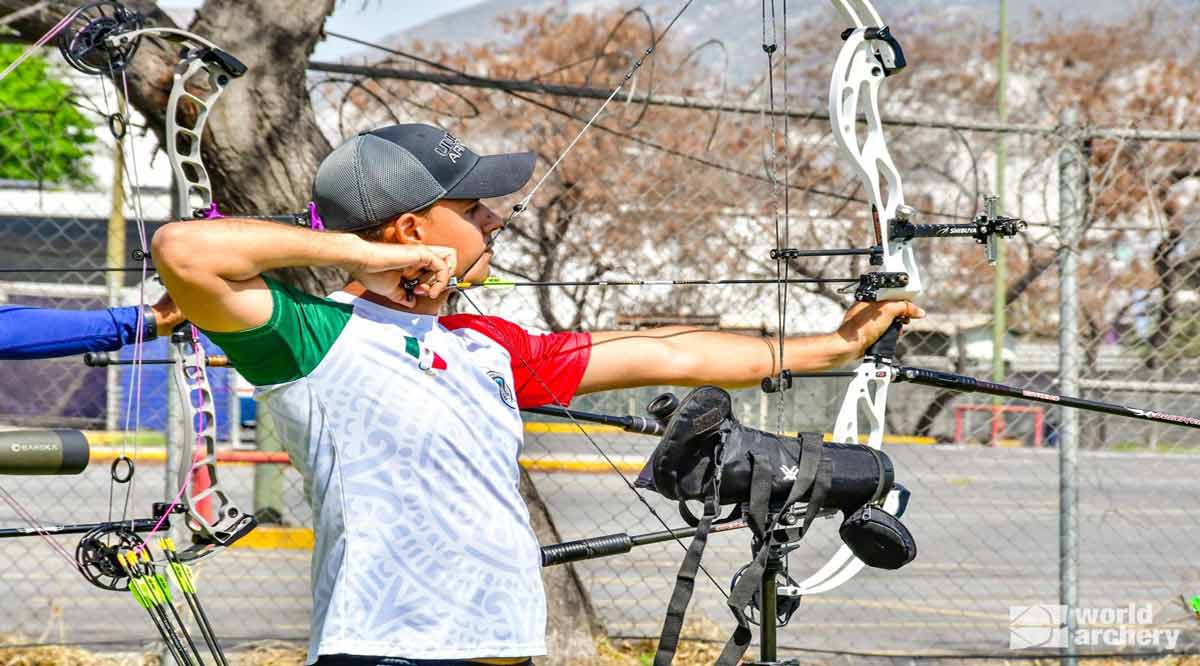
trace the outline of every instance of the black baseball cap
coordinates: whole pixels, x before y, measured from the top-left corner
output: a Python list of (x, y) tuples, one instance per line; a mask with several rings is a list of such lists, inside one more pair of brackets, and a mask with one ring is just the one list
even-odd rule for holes
[(483, 199), (508, 195), (520, 190), (531, 177), (535, 159), (533, 152), (480, 155), (468, 148), (446, 130), (428, 124), (399, 124), (360, 133), (341, 144), (321, 162), (313, 186), (313, 202), (326, 228), (336, 231), (357, 231), (384, 224), (405, 213), (423, 209), (441, 199)]

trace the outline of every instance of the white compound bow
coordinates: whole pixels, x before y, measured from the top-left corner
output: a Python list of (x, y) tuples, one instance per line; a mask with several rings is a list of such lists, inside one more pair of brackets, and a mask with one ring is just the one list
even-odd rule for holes
[[(880, 92), (885, 80), (908, 65), (901, 45), (868, 0), (833, 0), (833, 4), (852, 25), (842, 33), (843, 43), (833, 69), (829, 90), (829, 114), (833, 135), (867, 193), (876, 242), (871, 262), (877, 269), (876, 275), (893, 275), (907, 278), (869, 289), (861, 286), (855, 297), (861, 301), (913, 301), (923, 293), (923, 282), (911, 241), (918, 237), (970, 237), (987, 246), (988, 263), (995, 263), (997, 237), (1014, 235), (1024, 229), (1025, 222), (997, 216), (995, 200), (989, 198), (986, 213), (968, 224), (916, 225), (910, 222), (916, 211), (905, 204), (902, 179), (889, 151), (879, 108)], [(897, 320), (868, 350), (853, 374), (837, 416), (832, 439), (836, 442), (883, 448), (888, 388), (896, 377), (895, 352), (904, 321)], [(853, 578), (865, 565), (843, 544), (824, 566), (790, 590), (794, 595), (817, 594), (831, 591)], [(907, 490), (893, 489), (883, 503), (884, 510), (899, 516), (907, 506)], [(865, 133), (859, 134), (860, 113), (865, 123)], [(865, 434), (859, 417), (865, 417)]]

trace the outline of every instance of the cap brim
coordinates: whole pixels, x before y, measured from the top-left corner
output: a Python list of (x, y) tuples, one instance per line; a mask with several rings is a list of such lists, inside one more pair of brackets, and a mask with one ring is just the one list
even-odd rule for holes
[(519, 191), (531, 178), (536, 157), (532, 152), (481, 156), (475, 166), (456, 184), (447, 191), (443, 198), (452, 199), (484, 199), (509, 195)]

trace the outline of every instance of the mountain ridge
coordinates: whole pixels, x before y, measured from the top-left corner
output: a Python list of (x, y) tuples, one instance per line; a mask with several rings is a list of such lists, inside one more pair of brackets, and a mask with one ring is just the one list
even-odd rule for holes
[[(661, 32), (665, 24), (682, 6), (681, 0), (586, 0), (567, 3), (560, 0), (485, 0), (468, 7), (387, 36), (380, 41), (387, 45), (400, 47), (418, 40), (427, 44), (503, 44), (508, 38), (496, 20), (520, 11), (545, 11), (556, 7), (574, 13), (589, 13), (643, 7), (655, 20), (655, 29)], [(762, 3), (758, 0), (734, 0), (715, 2), (696, 1), (682, 16), (673, 31), (675, 40), (698, 43), (714, 38), (723, 41), (730, 50), (730, 75), (732, 80), (744, 82), (760, 70), (761, 49)], [(1087, 20), (1098, 23), (1119, 22), (1145, 7), (1125, 0), (1094, 0), (1088, 3), (1064, 0), (1009, 0), (1010, 29), (1014, 40), (1040, 35), (1064, 22)], [(994, 24), (998, 19), (998, 4), (992, 0), (961, 0), (949, 3), (938, 0), (877, 0), (875, 6), (886, 21), (907, 26), (907, 32), (941, 29), (968, 20), (980, 25)], [(835, 15), (831, 3), (807, 3), (800, 7), (788, 6), (788, 26), (796, 31), (807, 21)], [(1165, 0), (1167, 6), (1187, 7), (1188, 0)], [(783, 4), (776, 2), (777, 12)]]

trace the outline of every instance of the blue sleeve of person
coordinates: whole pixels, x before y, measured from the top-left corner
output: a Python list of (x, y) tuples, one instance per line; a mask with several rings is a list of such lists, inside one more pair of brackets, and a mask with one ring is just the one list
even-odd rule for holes
[[(0, 306), (0, 359), (35, 359), (59, 357), (99, 351), (115, 351), (136, 341), (140, 308), (135, 306), (95, 310), (73, 310), (53, 309), (24, 306)], [(152, 339), (153, 332), (142, 339)]]

